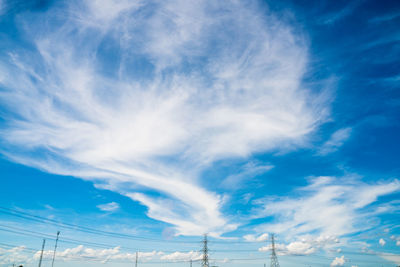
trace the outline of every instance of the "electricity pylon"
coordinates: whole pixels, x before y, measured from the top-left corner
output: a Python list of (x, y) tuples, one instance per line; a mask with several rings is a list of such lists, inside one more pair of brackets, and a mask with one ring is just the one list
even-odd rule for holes
[(207, 234), (204, 234), (203, 245), (203, 254), (202, 263), (202, 267), (209, 267), (208, 252), (208, 245)]
[(272, 244), (271, 253), (271, 262), (270, 266), (273, 267), (280, 267), (276, 253), (275, 247), (274, 234), (272, 234), (271, 237), (271, 246)]

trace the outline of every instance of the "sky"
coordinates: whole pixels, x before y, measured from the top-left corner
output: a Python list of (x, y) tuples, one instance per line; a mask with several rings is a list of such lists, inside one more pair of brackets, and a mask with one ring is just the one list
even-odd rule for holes
[(281, 266), (400, 266), (400, 63), (400, 2), (387, 0), (313, 1), (167, 0), (163, 1), (95, 0), (0, 0), (0, 266), (37, 266), (44, 238), (43, 267), (51, 266), (57, 230), (60, 232), (55, 259), (55, 266), (132, 266), (138, 255), (138, 264), (146, 266), (190, 266), (200, 266), (203, 234), (207, 234), (211, 266), (262, 266), (270, 263), (272, 233)]

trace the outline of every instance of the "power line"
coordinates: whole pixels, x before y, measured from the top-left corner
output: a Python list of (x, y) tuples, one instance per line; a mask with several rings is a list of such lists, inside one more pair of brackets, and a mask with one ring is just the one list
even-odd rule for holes
[[(16, 210), (0, 207), (0, 212), (14, 216), (48, 225), (55, 225), (72, 230), (84, 232), (101, 236), (122, 238), (126, 239), (142, 241), (150, 241), (166, 243), (174, 243), (187, 244), (200, 243), (197, 241), (177, 241), (156, 239), (125, 234), (105, 231), (78, 225), (65, 223)], [(23, 235), (27, 235), (41, 238), (45, 237), (54, 240), (53, 236), (48, 234), (18, 228), (9, 226), (0, 225), (5, 228), (1, 229), (0, 230)], [(60, 242), (75, 244), (87, 244), (91, 246), (106, 248), (113, 248), (117, 246), (110, 246), (112, 245), (86, 241), (77, 240), (75, 239), (63, 238)], [(207, 253), (204, 253), (204, 245), (203, 248), (203, 256), (207, 254), (207, 262), (206, 267), (209, 267), (208, 256), (209, 251), (208, 246), (208, 242), (224, 244), (245, 243), (255, 243), (255, 242), (225, 241), (209, 241), (206, 235), (204, 240), (202, 241), (203, 245), (206, 244)], [(362, 252), (340, 251), (344, 254), (374, 255), (383, 256), (391, 256), (384, 253), (368, 252)], [(258, 250), (244, 250), (223, 249), (219, 250), (211, 250), (218, 252), (258, 252)], [(240, 259), (228, 259), (231, 261), (259, 260), (261, 259), (255, 258), (248, 259), (242, 258)], [(316, 255), (312, 255), (312, 257), (321, 257), (331, 259), (333, 258)], [(302, 255), (285, 255), (288, 256), (304, 256)], [(163, 251), (166, 252), (177, 252), (175, 251)], [(122, 247), (128, 249), (132, 249), (134, 248)], [(182, 262), (188, 262), (187, 260)], [(276, 254), (275, 247), (275, 258)], [(167, 263), (163, 261), (162, 263)]]
[(30, 248), (23, 246), (17, 245), (13, 245), (4, 243), (0, 243), (0, 246), (9, 248), (22, 247), (23, 247), (23, 250), (27, 250), (32, 252), (35, 253), (39, 250), (31, 248)]
[[(94, 247), (100, 248), (111, 249), (117, 247), (123, 248), (127, 250), (137, 250), (137, 248), (132, 248), (123, 246), (106, 244), (102, 243), (92, 242), (74, 239), (67, 238), (63, 237), (62, 239), (59, 239), (59, 242), (72, 244), (77, 245), (88, 245)], [(51, 235), (34, 231), (26, 230), (19, 228), (8, 226), (6, 226), (0, 225), (0, 231), (3, 231), (17, 234), (21, 235), (34, 237), (41, 238), (45, 237), (50, 240), (57, 240)], [(178, 251), (181, 252), (198, 252), (201, 250), (188, 250), (186, 251)], [(171, 252), (169, 253), (177, 252), (177, 250), (162, 250), (165, 252)], [(142, 252), (151, 252), (155, 250), (153, 250), (142, 250)], [(2, 229), (1, 227), (10, 228), (8, 229)], [(16, 229), (19, 231), (13, 230), (9, 230), (12, 229)]]
[[(0, 224), (0, 231), (22, 235), (27, 236), (35, 237), (40, 239), (44, 237), (50, 240), (56, 240), (52, 235), (35, 231), (28, 230), (16, 227), (3, 225)], [(116, 245), (86, 241), (74, 239), (64, 237), (61, 239), (59, 239), (59, 242), (72, 244), (79, 245), (88, 245), (93, 247), (104, 248), (109, 249), (117, 247), (123, 248), (129, 250), (137, 250), (137, 248), (133, 248)], [(346, 254), (361, 255), (368, 256), (366, 255), (377, 256), (391, 256), (386, 253), (370, 251), (353, 251), (343, 250), (339, 253)], [(207, 251), (222, 252), (261, 252), (257, 250), (237, 250), (233, 249), (219, 250), (210, 250), (207, 246)], [(288, 254), (284, 257), (306, 257), (311, 255), (293, 254)], [(198, 252), (204, 250), (186, 250), (182, 251), (178, 251), (183, 253), (188, 252)], [(313, 254), (312, 257), (332, 258), (330, 257)], [(173, 253), (179, 250), (163, 250), (163, 252)], [(151, 252), (155, 250), (142, 251), (145, 252)], [(332, 252), (336, 252), (336, 250), (331, 250)], [(207, 238), (207, 244), (209, 242)], [(278, 250), (275, 248), (276, 252)], [(201, 242), (204, 243), (204, 240)]]
[(169, 240), (165, 240), (139, 236), (114, 232), (105, 231), (98, 229), (82, 226), (76, 224), (72, 224), (58, 221), (52, 219), (46, 218), (36, 215), (31, 214), (13, 209), (6, 208), (4, 207), (0, 207), (0, 212), (10, 215), (28, 220), (34, 221), (40, 223), (45, 223), (61, 227), (72, 230), (75, 230), (87, 233), (99, 235), (103, 236), (119, 238), (135, 240), (140, 241), (157, 242), (168, 243), (181, 243), (179, 244), (186, 243), (198, 243), (198, 241), (187, 241)]
[[(104, 236), (118, 238), (134, 240), (138, 241), (155, 242), (168, 243), (191, 244), (198, 244), (198, 241), (169, 240), (165, 240), (128, 234), (106, 231), (98, 229), (63, 222), (43, 217), (18, 210), (4, 207), (0, 207), (0, 212), (6, 214), (28, 220), (33, 221), (40, 223), (44, 223), (49, 224), (71, 230), (84, 232), (86, 233)], [(208, 240), (209, 243), (224, 244), (239, 244), (258, 243), (260, 242), (250, 241), (224, 240)]]
[[(52, 240), (56, 240), (54, 237), (48, 234), (23, 229), (9, 226), (0, 225), (0, 232), (1, 231), (9, 232), (17, 234), (23, 235), (40, 238), (45, 237), (48, 239)], [(59, 242), (72, 244), (79, 245), (84, 245), (84, 244), (100, 248), (112, 248), (117, 246), (113, 246), (105, 244), (94, 242), (78, 240), (74, 239), (64, 238), (60, 240), (59, 241)], [(14, 229), (15, 230), (10, 230), (10, 229)], [(7, 229), (3, 229), (5, 228), (9, 228)]]
[[(127, 263), (132, 261), (125, 259), (127, 260), (113, 259), (104, 259), (92, 256), (78, 255), (60, 255), (57, 257), (70, 261), (99, 261), (104, 262), (105, 260), (108, 262), (116, 262)], [(220, 261), (224, 261), (226, 260), (231, 261), (250, 261), (265, 260), (265, 258), (225, 258), (223, 259), (213, 258), (208, 260)], [(157, 261), (141, 262), (141, 264), (159, 264), (180, 263), (187, 263), (191, 260), (180, 260), (181, 261)], [(359, 259), (358, 258), (357, 262), (364, 262), (380, 264), (383, 262), (381, 261), (375, 261)], [(312, 255), (312, 257), (317, 257), (326, 259), (330, 261), (334, 259), (334, 257), (320, 256), (316, 255)], [(326, 264), (321, 263), (313, 261), (308, 259), (305, 263), (310, 264), (322, 264), (322, 266), (326, 266)], [(3, 246), (11, 248), (18, 246), (4, 243), (0, 243), (0, 246)], [(38, 249), (27, 248), (25, 247), (22, 249), (30, 251), (33, 253), (37, 253)], [(296, 257), (301, 255), (286, 255), (285, 259), (290, 261), (292, 256)], [(43, 258), (42, 261), (50, 261), (50, 259)], [(302, 255), (302, 257), (306, 257), (306, 255)], [(192, 260), (193, 261), (201, 261), (199, 260)]]

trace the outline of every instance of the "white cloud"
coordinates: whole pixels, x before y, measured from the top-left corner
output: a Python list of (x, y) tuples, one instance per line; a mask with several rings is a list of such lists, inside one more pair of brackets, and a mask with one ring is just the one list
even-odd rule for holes
[(359, 6), (362, 2), (363, 1), (353, 1), (346, 3), (346, 4), (342, 9), (334, 12), (322, 17), (321, 23), (324, 24), (333, 24), (342, 19), (352, 14)]
[(136, 10), (142, 5), (141, 1), (115, 0), (84, 0), (88, 12), (83, 13), (78, 11), (77, 12), (81, 17), (81, 23), (88, 23), (90, 22), (94, 24), (87, 26), (101, 27), (105, 27), (104, 23), (105, 24), (109, 24), (119, 17), (120, 17), (121, 13), (130, 11), (131, 9)]
[[(103, 263), (118, 261), (125, 261), (134, 262), (136, 259), (136, 252), (130, 253), (121, 251), (120, 247), (117, 247), (105, 249), (94, 249), (80, 245), (75, 247), (57, 251), (56, 254), (57, 261), (62, 261), (66, 262), (71, 261), (97, 261)], [(6, 249), (0, 248), (0, 264), (8, 264), (19, 263), (23, 264), (28, 263), (35, 262), (40, 258), (41, 252), (40, 250), (36, 251), (30, 249), (28, 250), (23, 246)], [(167, 254), (161, 251), (151, 251), (149, 252), (138, 252), (138, 260), (141, 262), (147, 262), (152, 260), (171, 261), (180, 261), (199, 260), (202, 258), (202, 254), (197, 251), (181, 252), (177, 251), (173, 253)], [(44, 250), (43, 255), (43, 260), (51, 260), (53, 257), (53, 250)]]
[(388, 261), (392, 262), (396, 264), (400, 264), (400, 254), (386, 253), (380, 253), (379, 256), (384, 259)]
[[(80, 260), (84, 261), (87, 260), (99, 261), (104, 263), (111, 260), (125, 260), (134, 261), (136, 258), (136, 253), (130, 253), (121, 251), (120, 247), (116, 247), (107, 249), (95, 249), (82, 246), (84, 245), (80, 245), (73, 248), (68, 248), (62, 251), (56, 252), (56, 256), (57, 260), (69, 261), (70, 260)], [(138, 259), (142, 261), (148, 261), (158, 257), (161, 252), (153, 251), (151, 252), (138, 252)], [(45, 250), (43, 253), (43, 259), (52, 259), (53, 255), (53, 250)], [(33, 257), (36, 261), (40, 257), (41, 251), (37, 251)]]
[(400, 236), (397, 236), (393, 235), (389, 238), (392, 240), (396, 242), (396, 246), (400, 246)]
[(312, 247), (311, 244), (304, 242), (293, 242), (288, 245), (287, 246), (288, 251), (292, 254), (301, 255), (308, 255), (315, 252), (315, 248)]
[(30, 252), (27, 252), (25, 246), (19, 246), (15, 247), (12, 247), (8, 249), (2, 248), (0, 248), (0, 264), (3, 265), (3, 264), (8, 266), (16, 263), (19, 264), (24, 264), (30, 260), (29, 256), (28, 256)]
[(230, 175), (224, 179), (221, 183), (220, 187), (227, 189), (234, 189), (241, 188), (246, 180), (249, 180), (270, 170), (274, 167), (273, 166), (269, 164), (259, 164), (255, 162), (249, 162), (243, 166), (241, 170), (234, 174)]
[[(324, 236), (322, 235), (315, 238), (311, 236), (305, 236), (296, 241), (290, 242), (289, 244), (277, 243), (276, 245), (277, 255), (309, 255), (317, 252), (321, 249), (326, 249), (330, 247), (334, 246), (339, 243), (339, 239), (334, 236)], [(259, 251), (270, 251), (272, 248), (271, 244), (260, 248), (259, 247)]]
[(343, 128), (336, 131), (331, 135), (330, 139), (323, 144), (318, 150), (318, 154), (322, 155), (326, 155), (333, 152), (337, 151), (344, 143), (350, 136), (352, 129), (348, 127), (347, 128)]
[(0, 0), (0, 16), (4, 14), (2, 13), (5, 13), (6, 9), (6, 5), (5, 0)]
[(120, 207), (118, 203), (114, 202), (111, 202), (109, 203), (97, 205), (97, 208), (101, 209), (99, 210), (110, 212), (118, 210)]
[(269, 236), (268, 233), (264, 233), (258, 236), (250, 234), (243, 236), (244, 239), (249, 242), (262, 242), (267, 241)]
[(400, 191), (400, 183), (397, 179), (391, 182), (384, 182), (373, 184), (368, 184), (351, 177), (345, 177), (340, 179), (331, 177), (319, 177), (312, 180), (309, 185), (298, 189), (294, 192), (292, 197), (273, 199), (271, 198), (259, 200), (256, 202), (263, 207), (255, 217), (265, 217), (270, 216), (274, 218), (272, 222), (258, 226), (257, 230), (265, 232), (272, 232), (283, 235), (287, 237), (293, 237), (312, 232), (325, 236), (339, 236), (370, 228), (375, 224), (366, 223), (366, 219), (374, 218), (381, 210), (373, 208), (367, 208), (372, 204), (381, 196), (387, 195), (396, 192)]
[(346, 261), (344, 257), (345, 256), (340, 256), (342, 257), (336, 257), (332, 262), (330, 265), (331, 266), (342, 266), (344, 265)]
[(382, 238), (379, 239), (379, 243), (382, 247), (383, 246), (386, 244), (386, 241)]
[[(196, 234), (207, 232), (215, 236), (236, 228), (221, 212), (222, 197), (203, 188), (199, 180), (204, 169), (217, 160), (247, 156), (257, 152), (303, 145), (307, 137), (327, 116), (324, 99), (303, 88), (301, 82), (307, 63), (307, 48), (303, 37), (295, 34), (291, 26), (279, 20), (262, 7), (244, 2), (236, 1), (228, 4), (212, 1), (159, 1), (154, 5), (145, 1), (97, 1), (85, 1), (85, 6), (73, 6), (58, 17), (58, 9), (35, 15), (44, 16), (49, 20), (68, 17), (64, 24), (53, 29), (46, 27), (38, 27), (34, 22), (21, 24), (26, 26), (38, 53), (14, 49), (20, 53), (10, 54), (9, 62), (3, 61), (0, 65), (1, 86), (6, 89), (0, 93), (0, 102), (10, 111), (6, 128), (1, 129), (0, 134), (4, 144), (2, 153), (15, 161), (53, 173), (75, 176), (94, 181), (104, 188), (118, 192), (148, 207), (148, 216), (175, 225), (178, 234)], [(159, 192), (161, 196), (157, 198), (137, 192), (144, 188)], [(106, 39), (110, 50), (104, 57), (100, 51)], [(170, 209), (160, 207), (160, 203), (169, 203)]]
[(202, 254), (197, 251), (183, 252), (178, 252), (178, 251), (173, 253), (164, 255), (159, 259), (163, 260), (176, 261), (181, 261), (198, 260), (202, 258)]

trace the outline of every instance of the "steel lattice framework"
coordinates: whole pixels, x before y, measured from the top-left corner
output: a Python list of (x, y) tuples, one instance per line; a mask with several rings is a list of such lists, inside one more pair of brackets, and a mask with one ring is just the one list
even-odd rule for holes
[(208, 245), (207, 234), (204, 234), (203, 245), (203, 250), (202, 267), (209, 267), (208, 250)]
[(274, 237), (274, 234), (272, 234), (271, 237), (271, 243), (272, 247), (271, 252), (271, 262), (270, 266), (273, 267), (280, 267), (276, 253)]

